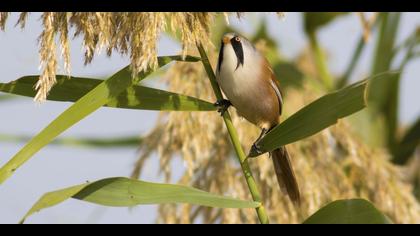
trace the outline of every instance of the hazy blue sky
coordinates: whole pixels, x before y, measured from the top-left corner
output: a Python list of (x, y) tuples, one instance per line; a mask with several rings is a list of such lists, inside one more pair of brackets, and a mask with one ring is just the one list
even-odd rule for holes
[[(12, 177), (4, 184), (0, 186), (0, 223), (16, 223), (43, 193), (92, 180), (115, 176), (127, 176), (130, 172), (137, 155), (135, 149), (92, 150), (67, 147), (48, 146), (38, 153)], [(29, 74), (39, 74), (38, 67), (39, 63), (37, 38), (41, 31), (38, 12), (30, 15), (27, 27), (23, 30), (13, 27), (17, 19), (16, 14), (12, 15), (7, 25), (6, 32), (0, 32), (0, 69), (2, 73), (0, 82), (7, 82)], [(156, 215), (155, 206), (141, 206), (130, 210), (126, 208), (108, 208), (74, 200), (69, 200), (64, 203), (36, 214), (28, 219), (27, 223), (152, 223)], [(64, 133), (61, 137), (109, 137), (144, 134), (154, 125), (157, 112), (147, 111), (136, 111), (102, 108)], [(46, 102), (41, 105), (36, 104), (29, 98), (20, 98), (15, 100), (0, 103), (0, 134), (33, 135), (37, 133), (69, 106), (71, 103)], [(293, 58), (305, 47), (306, 43), (299, 13), (287, 13), (285, 20), (279, 20), (275, 14), (258, 14), (247, 14), (240, 22), (231, 16), (231, 24), (238, 27), (246, 33), (252, 33), (257, 23), (256, 19), (262, 16), (267, 18), (270, 32), (281, 45), (281, 51), (288, 57)], [(360, 25), (355, 15), (351, 15), (338, 20), (320, 32), (321, 43), (329, 52), (330, 66), (335, 74), (341, 73), (347, 64), (360, 33)], [(104, 54), (95, 57), (93, 63), (85, 67), (82, 60), (83, 54), (80, 37), (71, 42), (71, 58), (72, 74), (82, 76), (97, 76), (108, 75), (128, 64), (128, 59), (115, 54), (112, 58), (107, 58)], [(419, 95), (420, 81), (418, 77), (420, 73), (420, 61), (416, 60), (409, 65), (402, 78), (400, 116), (403, 123), (410, 123), (420, 115)], [(406, 37), (420, 22), (420, 14), (416, 13), (404, 14), (401, 24), (399, 39)], [(369, 70), (374, 41), (370, 42), (358, 66), (354, 80), (361, 79)], [(6, 163), (24, 144), (0, 142), (0, 165)], [(158, 164), (155, 158), (148, 162), (142, 177), (143, 180), (159, 182), (163, 179), (157, 175)], [(163, 36), (159, 45), (159, 55), (175, 54), (179, 52), (180, 46)], [(182, 172), (183, 165), (180, 160), (173, 164), (177, 173)]]

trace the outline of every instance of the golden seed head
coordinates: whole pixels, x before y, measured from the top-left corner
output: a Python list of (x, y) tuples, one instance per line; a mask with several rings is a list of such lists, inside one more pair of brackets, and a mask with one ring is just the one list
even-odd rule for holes
[[(162, 32), (169, 29), (173, 32), (179, 32), (183, 48), (183, 57), (188, 49), (198, 43), (208, 46), (210, 45), (210, 30), (215, 13), (186, 12), (182, 13), (171, 12), (141, 13), (131, 13), (123, 12), (119, 13), (105, 12), (45, 12), (41, 15), (43, 30), (39, 38), (40, 64), (42, 71), (36, 87), (38, 91), (35, 100), (43, 102), (56, 81), (55, 77), (58, 65), (56, 52), (57, 46), (57, 40), (60, 44), (61, 53), (66, 73), (70, 75), (69, 29), (73, 27), (76, 36), (83, 36), (83, 45), (85, 52), (85, 64), (92, 62), (94, 55), (104, 49), (109, 57), (115, 51), (124, 55), (129, 55), (131, 63), (131, 68), (134, 75), (149, 68), (157, 69), (157, 43)], [(19, 17), (17, 24), (24, 28), (28, 16), (28, 12), (22, 12)], [(9, 13), (0, 12), (0, 29), (4, 30)]]

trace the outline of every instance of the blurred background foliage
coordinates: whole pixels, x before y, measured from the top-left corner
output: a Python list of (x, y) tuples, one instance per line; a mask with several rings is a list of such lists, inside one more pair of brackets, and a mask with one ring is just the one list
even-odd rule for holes
[[(300, 222), (324, 204), (333, 200), (344, 198), (361, 197), (369, 199), (395, 222), (408, 223), (420, 222), (420, 154), (418, 145), (420, 140), (420, 116), (413, 124), (402, 125), (398, 117), (401, 77), (407, 65), (420, 55), (420, 26), (414, 28), (411, 35), (396, 45), (402, 13), (303, 13), (301, 15), (308, 46), (295, 58), (287, 58), (283, 56), (280, 45), (271, 36), (264, 18), (259, 22), (253, 35), (248, 35), (226, 23), (226, 15), (217, 15), (210, 30), (213, 47), (209, 48), (209, 55), (214, 68), (221, 36), (226, 32), (233, 31), (244, 34), (266, 55), (274, 70), (286, 97), (285, 118), (300, 108), (321, 95), (348, 85), (367, 43), (375, 44), (370, 71), (366, 72), (367, 76), (390, 72), (384, 79), (375, 80), (369, 85), (368, 108), (340, 122), (335, 126), (301, 142), (290, 145), (290, 151), (304, 198), (302, 209), (296, 209), (275, 187), (275, 178), (266, 157), (251, 162), (252, 168), (258, 173), (257, 180), (261, 186), (270, 218), (279, 223), (295, 223)], [(59, 139), (51, 144), (68, 145), (80, 145), (98, 148), (128, 146), (139, 147), (140, 154), (131, 177), (140, 177), (144, 162), (154, 153), (158, 153), (162, 172), (167, 181), (171, 180), (171, 161), (181, 155), (186, 167), (185, 173), (177, 182), (217, 193), (227, 194), (244, 199), (247, 195), (245, 184), (240, 175), (238, 164), (225, 157), (233, 153), (227, 134), (217, 114), (178, 112), (161, 112), (155, 128), (142, 137), (129, 137), (94, 139)], [(328, 67), (328, 53), (319, 42), (318, 31), (340, 18), (351, 14), (357, 14), (360, 19), (360, 37), (346, 68), (340, 75), (333, 74)], [(159, 207), (159, 222), (174, 223), (204, 222), (208, 223), (221, 222), (226, 223), (257, 222), (250, 209), (215, 209), (197, 206), (182, 206), (165, 204)], [(199, 65), (176, 63), (161, 76), (169, 91), (180, 93), (210, 101), (214, 100), (203, 70)], [(244, 147), (247, 151), (259, 131), (234, 115), (234, 122)], [(0, 134), (0, 141), (26, 142), (28, 137)], [(180, 33), (169, 32), (169, 37), (181, 41)], [(0, 102), (15, 98), (9, 95), (0, 95)], [(198, 54), (194, 49), (188, 49), (191, 54)], [(418, 106), (418, 101), (412, 101), (414, 106)], [(287, 22), (287, 13), (283, 20)]]

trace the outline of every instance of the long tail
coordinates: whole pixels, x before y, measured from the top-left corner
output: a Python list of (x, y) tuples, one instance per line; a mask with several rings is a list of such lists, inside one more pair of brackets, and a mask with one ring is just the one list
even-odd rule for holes
[(287, 193), (292, 202), (300, 206), (300, 193), (297, 181), (289, 159), (289, 155), (287, 150), (284, 146), (275, 150), (270, 153), (273, 161), (274, 167), (279, 185), (282, 190), (286, 190)]

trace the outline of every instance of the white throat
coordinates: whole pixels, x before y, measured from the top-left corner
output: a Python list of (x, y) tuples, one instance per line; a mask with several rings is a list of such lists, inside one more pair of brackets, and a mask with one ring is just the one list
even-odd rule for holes
[(261, 63), (262, 57), (260, 53), (256, 50), (247, 42), (243, 41), (242, 43), (243, 45), (244, 63), (238, 66), (238, 60), (234, 50), (231, 44), (224, 45), (223, 52), (223, 59), (219, 69), (217, 71), (217, 78), (218, 82), (225, 94), (230, 97), (241, 94), (241, 93), (245, 93), (254, 86), (261, 72)]

